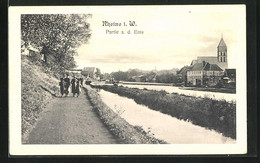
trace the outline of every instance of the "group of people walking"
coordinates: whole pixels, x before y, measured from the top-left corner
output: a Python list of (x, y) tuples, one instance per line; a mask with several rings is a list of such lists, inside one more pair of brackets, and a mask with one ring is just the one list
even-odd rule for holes
[(69, 78), (69, 74), (68, 76), (67, 74), (65, 78), (60, 78), (60, 82), (59, 82), (61, 97), (63, 97), (63, 95), (68, 96), (69, 92), (69, 88), (71, 88), (71, 91), (73, 95), (74, 98), (76, 94), (77, 96), (78, 97), (81, 91), (81, 89), (83, 82), (83, 80), (82, 76), (81, 78), (76, 78), (74, 75), (72, 79)]

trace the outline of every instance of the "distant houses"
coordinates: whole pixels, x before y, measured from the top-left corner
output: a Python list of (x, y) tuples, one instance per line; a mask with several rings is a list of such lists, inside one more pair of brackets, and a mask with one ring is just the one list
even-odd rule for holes
[(82, 69), (74, 69), (76, 68), (66, 70), (66, 72), (76, 76), (80, 76), (82, 75), (87, 78), (91, 79), (98, 80), (101, 78), (101, 72), (99, 68), (93, 67), (85, 67)]
[(156, 78), (157, 74), (153, 72), (146, 74), (137, 76), (133, 76), (131, 77), (131, 81), (138, 82), (155, 82), (156, 80)]
[(192, 60), (190, 66), (183, 66), (178, 73), (179, 78), (181, 78), (184, 83), (185, 86), (214, 86), (223, 81), (230, 82), (236, 82), (235, 78), (236, 74), (236, 73), (235, 69), (228, 69), (227, 51), (227, 47), (222, 37), (217, 47), (217, 55), (216, 57), (212, 56), (198, 56), (196, 60)]
[(70, 70), (66, 70), (65, 72), (73, 75), (79, 77), (77, 76), (81, 76), (82, 69), (68, 69)]
[(99, 68), (93, 67), (84, 67), (82, 70), (81, 74), (88, 78), (96, 79), (99, 80), (101, 76), (101, 72)]
[(179, 81), (183, 81), (185, 86), (187, 86), (187, 72), (191, 70), (193, 66), (185, 66), (179, 70), (177, 74), (179, 79)]

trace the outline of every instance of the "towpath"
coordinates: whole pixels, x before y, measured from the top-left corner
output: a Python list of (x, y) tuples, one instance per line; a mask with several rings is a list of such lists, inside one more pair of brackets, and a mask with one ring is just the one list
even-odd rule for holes
[(57, 98), (52, 101), (47, 105), (45, 110), (40, 114), (40, 117), (35, 127), (31, 132), (28, 137), (27, 143), (32, 144), (113, 144), (118, 143), (117, 141), (110, 132), (104, 125), (98, 117), (94, 111), (90, 103), (87, 99), (85, 90), (83, 88), (80, 97), (72, 97), (71, 95), (67, 97)]

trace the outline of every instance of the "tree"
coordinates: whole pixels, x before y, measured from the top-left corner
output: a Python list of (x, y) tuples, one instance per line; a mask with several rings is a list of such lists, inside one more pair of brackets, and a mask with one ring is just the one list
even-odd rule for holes
[(92, 15), (88, 14), (34, 14), (32, 15), (21, 15), (21, 32), (22, 46), (34, 45), (44, 56), (45, 61), (49, 66), (54, 67), (58, 67), (62, 69), (66, 69), (75, 67), (74, 57), (77, 53), (76, 48), (83, 44), (87, 43), (87, 42), (91, 35), (90, 33), (89, 24), (86, 20)]
[(178, 82), (178, 78), (177, 75), (170, 73), (164, 73), (166, 74), (157, 75), (156, 80), (156, 82), (163, 83), (177, 83)]
[(111, 75), (108, 73), (104, 73), (103, 75), (103, 79), (106, 80), (110, 80), (111, 79)]
[(130, 78), (134, 76), (137, 76), (145, 74), (139, 70), (135, 69), (130, 69), (126, 72), (128, 72), (129, 79)]
[(115, 72), (112, 72), (111, 75), (114, 79), (120, 81), (120, 80), (123, 81), (127, 81), (128, 80), (128, 76), (127, 72), (119, 71)]

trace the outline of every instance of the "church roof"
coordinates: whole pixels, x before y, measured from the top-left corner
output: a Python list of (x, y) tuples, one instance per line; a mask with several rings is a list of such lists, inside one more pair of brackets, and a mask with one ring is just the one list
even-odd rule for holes
[[(203, 63), (197, 63), (195, 64), (194, 64), (191, 70), (192, 71), (199, 71), (203, 70), (204, 66), (203, 67)], [(207, 62), (206, 64), (208, 64)]]
[(222, 69), (216, 64), (207, 64), (207, 66), (205, 66), (204, 70), (209, 71), (222, 71)]
[(199, 56), (201, 57), (197, 57), (197, 63), (202, 63), (203, 61), (207, 62), (211, 64), (218, 64), (218, 60), (217, 57), (209, 56)]
[(222, 69), (216, 64), (212, 64), (205, 62), (204, 64), (202, 63), (198, 63), (194, 64), (191, 70), (192, 71), (203, 71), (201, 70), (208, 71), (222, 71)]
[(218, 47), (222, 46), (226, 46), (225, 42), (224, 41), (222, 37), (219, 43)]

